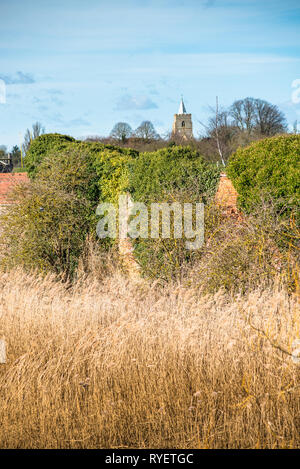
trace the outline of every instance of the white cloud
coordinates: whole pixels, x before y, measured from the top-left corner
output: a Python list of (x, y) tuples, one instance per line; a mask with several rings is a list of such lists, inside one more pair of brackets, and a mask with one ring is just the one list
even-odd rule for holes
[(115, 110), (142, 110), (153, 109), (158, 108), (157, 104), (154, 102), (149, 98), (145, 96), (133, 96), (129, 94), (125, 94), (118, 99)]

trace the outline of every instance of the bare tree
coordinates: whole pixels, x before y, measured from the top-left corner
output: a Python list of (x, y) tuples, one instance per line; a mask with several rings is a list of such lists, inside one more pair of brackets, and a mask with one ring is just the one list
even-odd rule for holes
[(132, 129), (130, 125), (128, 123), (122, 122), (118, 122), (113, 128), (110, 134), (110, 136), (114, 139), (121, 141), (125, 143), (127, 139), (131, 137), (132, 133)]
[(248, 97), (244, 99), (235, 101), (230, 108), (230, 114), (233, 119), (235, 125), (241, 130), (250, 133), (257, 132), (264, 136), (270, 136), (287, 131), (286, 118), (277, 106), (271, 104), (264, 100)]
[(140, 125), (135, 131), (135, 135), (136, 137), (141, 138), (145, 140), (150, 140), (159, 139), (160, 137), (158, 133), (156, 131), (151, 121), (143, 121)]
[(223, 166), (225, 166), (225, 163), (222, 151), (220, 144), (218, 128), (219, 124), (218, 104), (218, 97), (216, 97), (216, 124), (215, 129), (217, 146), (218, 150)]
[(216, 104), (215, 108), (211, 107), (210, 109), (212, 114), (208, 122), (208, 126), (204, 126), (206, 130), (207, 137), (212, 141), (215, 148), (223, 166), (225, 166), (225, 163), (230, 154), (232, 150), (231, 141), (236, 128), (233, 128), (229, 119), (229, 115), (228, 111), (219, 109), (218, 97), (216, 97)]
[(230, 109), (230, 114), (233, 119), (235, 125), (241, 130), (246, 130), (249, 134), (255, 126), (255, 104), (253, 98), (246, 98), (244, 99), (235, 101), (232, 105)]
[(262, 135), (268, 136), (277, 135), (275, 134), (286, 132), (287, 130), (286, 118), (276, 105), (273, 105), (265, 101), (256, 98), (255, 103), (256, 117), (255, 115), (256, 123), (256, 127)]
[(31, 129), (27, 129), (24, 136), (24, 141), (22, 147), (23, 152), (25, 155), (29, 148), (33, 140), (39, 136), (45, 133), (45, 129), (40, 122), (37, 122), (32, 125), (32, 131), (29, 130)]
[(293, 133), (298, 134), (298, 122), (299, 121), (295, 120), (293, 126)]
[(33, 139), (34, 139), (41, 135), (45, 133), (45, 129), (40, 122), (36, 121), (38, 122), (34, 123), (32, 127), (33, 129), (32, 135)]

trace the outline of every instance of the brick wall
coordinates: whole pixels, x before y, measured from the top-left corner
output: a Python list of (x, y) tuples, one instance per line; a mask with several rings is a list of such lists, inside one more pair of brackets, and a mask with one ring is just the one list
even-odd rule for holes
[(237, 200), (238, 194), (233, 185), (231, 181), (226, 175), (225, 173), (221, 173), (219, 185), (215, 197), (215, 202), (224, 209), (224, 211), (230, 214), (238, 214), (237, 204)]

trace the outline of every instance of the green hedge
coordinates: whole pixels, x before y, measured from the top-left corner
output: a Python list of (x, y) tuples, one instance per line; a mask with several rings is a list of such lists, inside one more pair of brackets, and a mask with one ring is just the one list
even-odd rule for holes
[[(130, 163), (130, 190), (135, 201), (143, 202), (149, 207), (152, 202), (165, 202), (170, 204), (174, 202), (185, 203), (207, 202), (215, 193), (219, 179), (220, 169), (216, 166), (205, 161), (199, 152), (188, 147), (173, 146), (152, 152), (143, 153), (135, 160)], [(134, 241), (135, 253), (145, 275), (154, 278), (159, 278), (167, 281), (180, 275), (183, 266), (194, 258), (195, 252), (187, 250), (185, 246), (186, 238), (174, 239), (171, 229), (171, 238), (147, 239), (138, 238)]]
[(283, 136), (269, 138), (253, 143), (248, 148), (239, 148), (230, 158), (226, 171), (228, 175), (231, 179), (239, 195), (239, 205), (247, 212), (251, 212), (260, 202), (262, 197), (273, 201), (277, 206), (278, 211), (289, 214), (291, 209), (295, 210), (299, 209), (300, 192), (300, 135), (281, 135)]
[(36, 180), (28, 186), (20, 185), (15, 188), (15, 198), (16, 202), (1, 219), (1, 238), (2, 250), (0, 258), (0, 265), (5, 268), (20, 265), (28, 269), (36, 269), (42, 273), (53, 272), (69, 278), (73, 277), (76, 270), (79, 258), (83, 251), (86, 238), (90, 231), (91, 222), (94, 212), (89, 202), (72, 194), (51, 186), (46, 182), (40, 182)]
[[(220, 170), (214, 165), (207, 163), (197, 151), (187, 147), (173, 147), (140, 154), (135, 150), (94, 142), (81, 142), (67, 136), (56, 134), (47, 134), (39, 137), (32, 143), (26, 157), (26, 166), (32, 181), (30, 190), (19, 193), (17, 207), (7, 219), (5, 232), (6, 239), (11, 241), (8, 251), (12, 258), (26, 266), (37, 267), (41, 270), (52, 270), (73, 276), (87, 237), (96, 237), (96, 208), (99, 202), (110, 202), (117, 203), (119, 194), (130, 192), (134, 201), (149, 203), (154, 202), (195, 202), (206, 201), (214, 194), (219, 178)], [(150, 258), (159, 277), (161, 269), (165, 269), (164, 278), (169, 278), (180, 269), (181, 264), (188, 261), (192, 254), (187, 252), (184, 246), (185, 240), (141, 240), (136, 240), (136, 253), (142, 264), (146, 267)], [(99, 243), (105, 250), (113, 240), (103, 240)]]
[(54, 150), (59, 151), (65, 150), (70, 142), (75, 142), (74, 138), (69, 136), (55, 133), (51, 134), (44, 134), (34, 139), (30, 146), (30, 147), (26, 154), (25, 160), (24, 160), (26, 169), (28, 173), (29, 177), (34, 178), (36, 174), (38, 166), (49, 152)]
[[(33, 142), (26, 157), (32, 180), (29, 187), (21, 186), (15, 189), (16, 204), (3, 221), (0, 240), (7, 246), (0, 261), (2, 266), (11, 266), (20, 264), (27, 268), (36, 268), (41, 272), (50, 271), (64, 275), (69, 279), (76, 273), (78, 262), (84, 251), (86, 238), (96, 240), (96, 227), (98, 220), (95, 209), (100, 201), (114, 201), (119, 193), (128, 190), (129, 184), (127, 163), (139, 155), (136, 151), (103, 144), (96, 142), (82, 142), (63, 136), (53, 134), (39, 137)], [(111, 240), (102, 240), (99, 244), (100, 248), (106, 250), (111, 244)]]
[(130, 166), (134, 161), (138, 159), (139, 154), (136, 150), (114, 147), (110, 147), (106, 146), (102, 151), (98, 153), (93, 163), (98, 177), (98, 186), (100, 193), (100, 200), (106, 202), (111, 202), (116, 203), (119, 194), (128, 192), (130, 188)]
[(173, 147), (165, 148), (152, 152), (143, 153), (135, 160), (130, 164), (130, 175), (131, 191), (134, 199), (138, 201), (149, 202), (158, 200), (161, 201), (172, 194), (184, 191), (185, 195), (189, 191), (191, 197), (199, 202), (200, 200), (207, 200), (215, 191), (219, 179), (220, 171), (217, 166), (206, 162), (199, 152), (188, 147), (174, 146)]
[(129, 183), (128, 178), (129, 174), (128, 163), (139, 155), (135, 150), (94, 142), (76, 141), (74, 138), (58, 134), (44, 134), (33, 141), (27, 153), (25, 163), (27, 171), (30, 177), (45, 180), (57, 181), (59, 187), (65, 190), (75, 190), (96, 203), (100, 200), (109, 201), (114, 200), (118, 193), (123, 190), (128, 190)]

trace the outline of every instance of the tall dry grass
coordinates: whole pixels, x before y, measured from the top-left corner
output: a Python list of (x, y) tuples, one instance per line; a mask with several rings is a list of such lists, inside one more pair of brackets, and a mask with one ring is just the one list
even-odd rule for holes
[(101, 281), (87, 278), (68, 288), (51, 277), (43, 278), (16, 271), (0, 274), (0, 335), (7, 339), (8, 363), (0, 366), (0, 448), (274, 448), (300, 448), (300, 413), (299, 384), (300, 366), (292, 362), (290, 355), (292, 342), (300, 335), (299, 303), (279, 287), (254, 292), (232, 298), (224, 293), (202, 296), (195, 290), (177, 285), (162, 287), (131, 283), (116, 272)]

